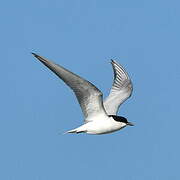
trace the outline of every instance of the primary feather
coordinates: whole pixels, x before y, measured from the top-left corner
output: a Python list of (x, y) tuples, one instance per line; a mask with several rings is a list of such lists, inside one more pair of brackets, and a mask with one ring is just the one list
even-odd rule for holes
[(128, 74), (122, 66), (115, 61), (113, 59), (111, 62), (113, 68), (114, 74), (114, 79), (113, 83), (109, 96), (105, 99), (104, 104), (105, 109), (107, 113), (107, 114), (112, 115), (116, 115), (120, 106), (125, 100), (131, 96), (133, 88), (132, 83)]

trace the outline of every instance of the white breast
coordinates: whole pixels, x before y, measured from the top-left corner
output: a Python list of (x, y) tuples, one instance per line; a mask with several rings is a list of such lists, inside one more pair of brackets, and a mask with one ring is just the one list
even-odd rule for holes
[(126, 126), (126, 124), (122, 122), (118, 122), (113, 119), (112, 117), (108, 117), (108, 119), (104, 119), (100, 120), (100, 119), (90, 122), (87, 123), (83, 125), (83, 129), (85, 128), (87, 133), (90, 134), (104, 134), (113, 132), (121, 129)]

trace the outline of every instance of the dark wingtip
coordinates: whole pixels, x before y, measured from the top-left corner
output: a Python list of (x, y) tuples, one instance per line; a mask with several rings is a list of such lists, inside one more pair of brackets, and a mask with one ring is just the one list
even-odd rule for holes
[(30, 53), (40, 61), (44, 63), (47, 63), (49, 61), (44, 58), (40, 56), (35, 53), (32, 52)]
[(36, 57), (38, 57), (38, 55), (32, 52), (31, 53), (32, 55)]
[(110, 62), (112, 65), (114, 62), (114, 60), (112, 58)]
[(115, 60), (111, 59), (111, 64), (115, 64), (117, 62)]

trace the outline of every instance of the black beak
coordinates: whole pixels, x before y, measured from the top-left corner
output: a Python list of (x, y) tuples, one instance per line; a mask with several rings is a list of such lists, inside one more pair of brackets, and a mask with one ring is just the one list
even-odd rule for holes
[(128, 122), (127, 125), (132, 126), (134, 126), (134, 124), (130, 122)]

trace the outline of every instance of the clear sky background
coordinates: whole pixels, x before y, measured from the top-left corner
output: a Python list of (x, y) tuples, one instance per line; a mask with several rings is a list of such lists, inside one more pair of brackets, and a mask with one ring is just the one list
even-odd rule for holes
[[(13, 1), (3, 0), (0, 7), (0, 60), (1, 64), (0, 79), (0, 180), (58, 180), (62, 179), (95, 180), (108, 180), (112, 179), (133, 180), (180, 180), (180, 139), (179, 95), (180, 89), (180, 13), (179, 9), (180, 5), (179, 0), (153, 0), (149, 1), (141, 0), (98, 0), (35, 0), (27, 1), (19, 0)], [(50, 59), (87, 79), (96, 85), (107, 96), (111, 86), (113, 74), (110, 62), (111, 58), (116, 60), (124, 66), (131, 76), (134, 86), (133, 96), (121, 106), (119, 114), (128, 118), (129, 121), (135, 123), (135, 127), (128, 127), (120, 131), (111, 134), (99, 136), (95, 135), (75, 134), (60, 135), (65, 131), (79, 126), (83, 120), (83, 115), (72, 91), (50, 71), (33, 57), (29, 52), (34, 52)]]

